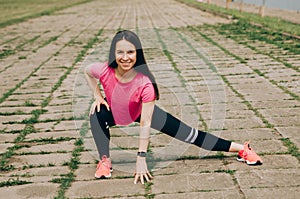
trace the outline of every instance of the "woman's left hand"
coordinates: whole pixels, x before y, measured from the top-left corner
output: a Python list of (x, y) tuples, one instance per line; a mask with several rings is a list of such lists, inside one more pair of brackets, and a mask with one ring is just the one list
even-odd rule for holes
[(144, 157), (137, 156), (136, 169), (135, 173), (135, 177), (134, 184), (138, 184), (137, 183), (140, 178), (141, 183), (144, 184), (144, 180), (145, 178), (147, 182), (150, 182), (153, 177), (148, 170), (146, 160), (146, 158)]

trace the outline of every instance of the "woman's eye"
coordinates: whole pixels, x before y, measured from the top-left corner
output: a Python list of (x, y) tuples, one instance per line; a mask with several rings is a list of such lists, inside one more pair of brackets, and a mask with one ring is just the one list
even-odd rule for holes
[(136, 51), (131, 50), (133, 51), (129, 51), (126, 53), (131, 54), (132, 54)]

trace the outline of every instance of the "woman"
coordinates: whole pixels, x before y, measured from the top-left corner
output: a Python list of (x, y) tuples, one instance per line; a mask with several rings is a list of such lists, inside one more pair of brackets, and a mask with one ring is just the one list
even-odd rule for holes
[[(147, 66), (140, 41), (136, 34), (127, 30), (117, 32), (112, 41), (109, 54), (109, 61), (104, 63), (97, 63), (90, 65), (85, 68), (85, 76), (94, 96), (94, 101), (91, 106), (90, 115), (91, 130), (99, 153), (100, 158), (95, 175), (96, 178), (110, 178), (112, 169), (109, 151), (109, 144), (110, 138), (109, 127), (116, 125), (127, 125), (133, 122), (140, 122), (139, 148), (137, 155), (134, 184), (140, 180), (143, 185), (145, 180), (150, 181), (152, 177), (148, 170), (146, 160), (146, 155), (150, 134), (150, 128), (153, 128), (166, 134), (182, 141), (196, 145), (207, 150), (216, 151), (239, 152), (237, 160), (245, 162), (249, 165), (262, 165), (262, 160), (250, 147), (248, 142), (243, 145), (233, 142), (228, 141), (210, 134), (198, 130), (187, 125), (155, 105), (155, 100), (159, 100), (159, 91), (154, 77)], [(97, 84), (97, 80), (99, 80), (103, 88), (105, 95), (104, 99)]]

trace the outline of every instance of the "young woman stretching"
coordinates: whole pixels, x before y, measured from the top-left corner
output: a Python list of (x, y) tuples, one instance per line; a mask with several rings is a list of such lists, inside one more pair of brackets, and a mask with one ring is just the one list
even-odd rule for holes
[[(85, 76), (89, 85), (93, 92), (94, 101), (91, 106), (90, 113), (90, 119), (91, 129), (98, 151), (100, 158), (95, 175), (96, 178), (107, 178), (111, 177), (111, 163), (109, 149), (110, 136), (109, 127), (116, 125), (127, 125), (133, 122), (139, 122), (140, 126), (139, 145), (137, 155), (134, 184), (140, 180), (143, 185), (145, 180), (149, 182), (152, 177), (148, 170), (146, 160), (146, 154), (150, 136), (150, 127), (185, 142), (190, 143), (207, 150), (214, 151), (238, 152), (238, 156), (237, 160), (245, 162), (249, 165), (262, 165), (262, 160), (250, 147), (248, 142), (243, 145), (228, 141), (205, 132), (198, 130), (187, 125), (155, 105), (155, 100), (159, 100), (159, 91), (154, 77), (147, 66), (144, 56), (140, 40), (136, 34), (127, 30), (117, 32), (112, 41), (110, 49), (108, 62), (102, 63), (95, 63), (85, 68)], [(103, 88), (105, 94), (105, 98), (103, 97), (96, 81), (99, 80)]]

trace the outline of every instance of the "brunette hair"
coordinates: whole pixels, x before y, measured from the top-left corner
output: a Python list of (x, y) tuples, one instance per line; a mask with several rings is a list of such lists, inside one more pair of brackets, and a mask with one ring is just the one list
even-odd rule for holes
[(150, 71), (145, 59), (142, 47), (140, 40), (137, 35), (133, 32), (128, 30), (121, 30), (123, 31), (118, 31), (114, 37), (111, 43), (109, 54), (109, 67), (113, 68), (117, 68), (116, 57), (115, 58), (116, 43), (119, 41), (124, 39), (134, 45), (136, 49), (136, 62), (134, 66), (134, 70), (143, 74), (149, 78), (154, 88), (156, 96), (156, 100), (160, 99), (159, 98), (159, 92), (157, 84), (155, 78), (151, 72)]

